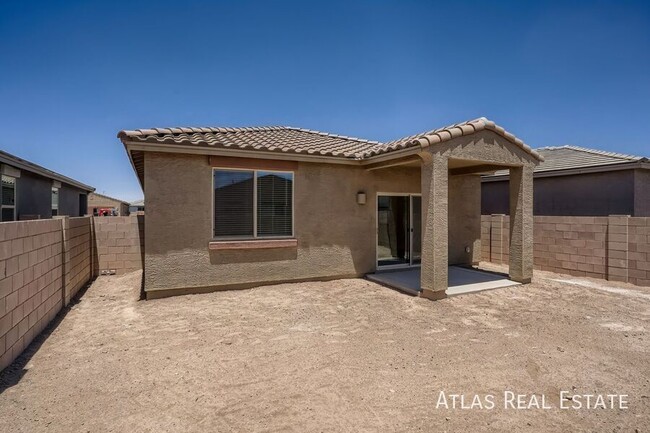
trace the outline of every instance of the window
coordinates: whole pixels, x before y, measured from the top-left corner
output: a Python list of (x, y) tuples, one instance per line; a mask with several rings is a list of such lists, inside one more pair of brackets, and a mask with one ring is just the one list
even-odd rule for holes
[(15, 212), (16, 186), (16, 178), (10, 176), (2, 175), (1, 180), (1, 191), (1, 210), (0, 221), (15, 221), (16, 217)]
[(52, 187), (51, 207), (52, 209), (52, 216), (56, 216), (58, 215), (59, 205), (59, 188), (55, 187)]
[(235, 237), (288, 237), (293, 236), (293, 173), (287, 172), (255, 171), (218, 169), (214, 173), (214, 238)]

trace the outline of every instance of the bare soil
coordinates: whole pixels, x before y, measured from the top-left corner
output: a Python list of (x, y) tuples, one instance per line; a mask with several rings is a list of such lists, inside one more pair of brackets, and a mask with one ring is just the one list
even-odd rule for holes
[[(152, 301), (138, 301), (140, 272), (117, 277), (100, 277), (54, 327), (37, 339), (27, 351), (0, 376), (0, 432), (90, 431), (149, 432), (176, 431), (355, 431), (650, 431), (650, 289), (539, 272), (533, 284), (456, 297), (436, 302), (408, 296), (362, 279), (269, 286), (248, 290), (176, 297)], [(575, 394), (628, 394), (628, 409), (560, 410), (559, 394), (562, 389)], [(441, 392), (465, 394), (465, 405), (471, 404), (473, 396), (495, 395), (495, 409), (447, 409), (437, 406)], [(504, 409), (503, 393), (507, 390), (521, 394), (545, 396), (550, 409)]]

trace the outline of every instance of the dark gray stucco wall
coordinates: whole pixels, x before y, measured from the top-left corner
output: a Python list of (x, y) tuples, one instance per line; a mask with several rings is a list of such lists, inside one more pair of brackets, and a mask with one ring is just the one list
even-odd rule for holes
[(633, 216), (640, 217), (650, 217), (650, 170), (644, 169), (645, 170), (637, 169), (634, 173), (635, 187), (634, 191), (635, 211)]
[[(633, 170), (626, 170), (600, 173), (592, 173), (566, 176), (535, 178), (534, 183), (534, 215), (563, 216), (580, 216), (635, 215), (635, 178)], [(496, 214), (509, 214), (508, 180), (496, 182), (482, 182), (481, 193), (482, 197), (481, 210), (483, 215)]]
[[(16, 215), (17, 219), (24, 219), (28, 217), (38, 217), (43, 219), (52, 218), (52, 202), (51, 189), (54, 183), (51, 179), (28, 172), (23, 170), (20, 177), (17, 181), (16, 199), (17, 203)], [(80, 195), (87, 195), (87, 192), (67, 184), (62, 184), (59, 193), (59, 215), (67, 215), (73, 217), (79, 216), (85, 214), (86, 210), (84, 206), (84, 212), (80, 215)]]
[(59, 195), (59, 215), (65, 215), (73, 217), (85, 215), (87, 210), (84, 206), (83, 212), (80, 213), (80, 195), (86, 195), (86, 192), (65, 184), (62, 184)]
[(17, 179), (16, 197), (17, 207), (16, 211), (17, 215), (17, 219), (28, 216), (37, 216), (40, 218), (51, 218), (51, 193), (52, 181), (48, 179), (22, 170), (20, 178)]

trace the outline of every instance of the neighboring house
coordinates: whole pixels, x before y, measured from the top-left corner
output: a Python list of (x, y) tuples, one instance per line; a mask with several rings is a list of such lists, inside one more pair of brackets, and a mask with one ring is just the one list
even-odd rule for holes
[(511, 191), (510, 279), (528, 283), (532, 276), (533, 241), (532, 208), (532, 172), (541, 157), (520, 140), (484, 117), (475, 120), (384, 143), (289, 127), (227, 128), (165, 128), (123, 131), (118, 134), (126, 149), (148, 202), (145, 229), (144, 288), (147, 298), (246, 287), (288, 281), (358, 277), (377, 270), (419, 267), (421, 295), (431, 299), (446, 298), (449, 264), (472, 265), (480, 261), (480, 175), (507, 167), (518, 184)]
[(84, 216), (87, 209), (87, 196), (94, 188), (3, 151), (0, 151), (0, 165), (2, 189), (2, 198), (0, 218), (1, 222), (31, 219), (45, 219), (54, 216)]
[(91, 193), (88, 197), (88, 214), (95, 216), (102, 216), (103, 211), (109, 209), (113, 210), (112, 215), (115, 216), (129, 216), (129, 203), (121, 200), (97, 193)]
[(129, 208), (129, 212), (132, 213), (143, 213), (145, 209), (144, 199), (136, 201), (130, 203)]
[[(573, 146), (560, 146), (535, 149), (544, 157), (544, 161), (534, 169), (534, 214), (554, 216), (590, 216), (629, 215), (637, 217), (650, 216), (650, 160), (646, 158)], [(508, 214), (508, 172), (499, 171), (482, 179), (482, 211), (483, 215), (496, 214)]]

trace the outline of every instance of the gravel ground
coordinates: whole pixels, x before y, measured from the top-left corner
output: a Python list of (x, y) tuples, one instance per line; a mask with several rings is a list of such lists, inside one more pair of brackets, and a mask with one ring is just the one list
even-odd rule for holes
[[(650, 289), (539, 272), (533, 284), (456, 297), (436, 302), (407, 296), (362, 279), (280, 285), (251, 289), (138, 302), (139, 272), (117, 277), (100, 277), (54, 327), (43, 335), (0, 377), (0, 432), (85, 431), (156, 432), (167, 431), (369, 431), (650, 431)], [(628, 409), (559, 409), (561, 390), (574, 394), (628, 394)], [(549, 409), (504, 409), (504, 391), (525, 395), (525, 406), (544, 395)], [(464, 394), (467, 407), (478, 397), (484, 409), (450, 408), (453, 393)], [(439, 404), (442, 391), (450, 409)], [(488, 396), (492, 395), (496, 406), (489, 410)]]

